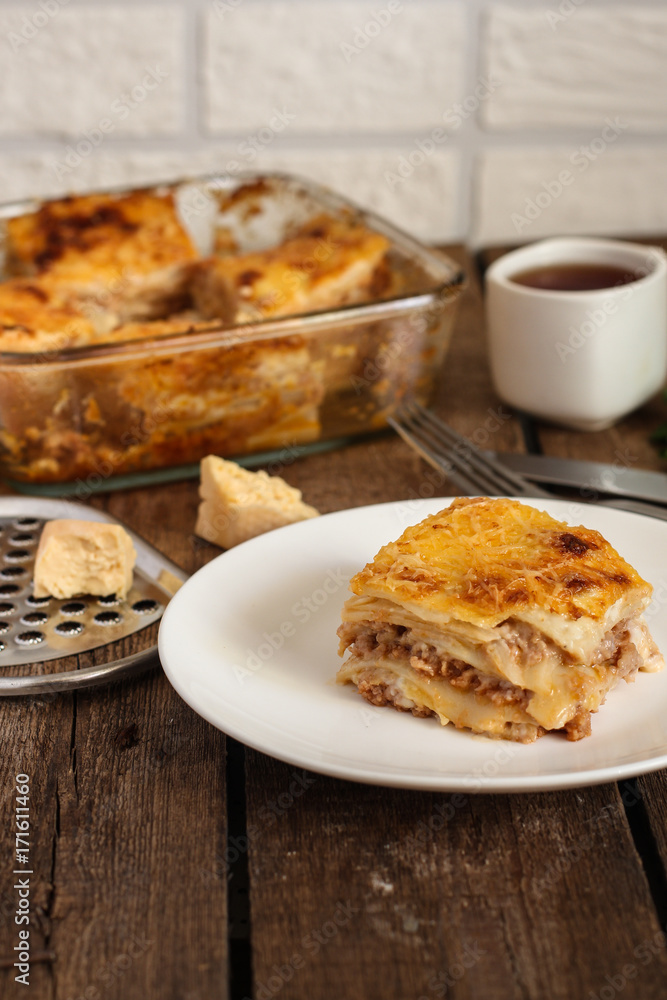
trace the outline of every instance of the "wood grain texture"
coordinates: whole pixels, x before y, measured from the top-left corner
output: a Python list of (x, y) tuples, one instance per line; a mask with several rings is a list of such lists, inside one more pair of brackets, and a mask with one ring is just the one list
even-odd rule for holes
[(537, 795), (440, 795), (362, 786), (313, 775), (312, 782), (299, 797), (285, 796), (283, 814), (273, 817), (266, 801), (289, 791), (294, 769), (251, 751), (247, 768), (249, 823), (258, 831), (250, 848), (255, 1000), (277, 995), (283, 1000), (340, 1000), (425, 998), (443, 997), (503, 1000), (569, 1000), (597, 995), (611, 977), (625, 976), (624, 999), (658, 1000), (664, 996), (667, 954), (663, 949), (649, 950), (661, 931), (626, 822), (624, 808), (616, 786)]
[[(664, 909), (667, 910), (667, 895), (664, 891), (667, 880), (667, 771), (663, 770), (638, 778), (638, 785), (647, 813), (652, 836), (662, 864), (662, 887), (663, 897), (662, 901)], [(667, 926), (663, 926), (663, 930), (667, 933)]]
[[(613, 990), (625, 1000), (662, 1000), (667, 956), (645, 870), (627, 824), (635, 806), (613, 786), (541, 795), (456, 797), (361, 786), (310, 774), (249, 751), (246, 766), (254, 1000), (343, 1000), (431, 1000), (441, 996), (474, 1000), (607, 1000)], [(227, 1000), (228, 989), (225, 737), (190, 711), (158, 670), (133, 681), (75, 695), (0, 701), (0, 842), (5, 863), (0, 873), (0, 996), (63, 1000)], [(278, 471), (323, 512), (370, 503), (445, 495), (457, 491), (389, 431), (339, 450), (283, 463)], [(450, 423), (485, 447), (523, 450), (519, 422), (493, 396), (486, 358), (481, 294), (470, 258), (459, 247), (449, 249), (466, 267), (470, 280), (433, 405)], [(198, 487), (191, 481), (94, 497), (89, 503), (108, 510), (191, 573), (220, 552), (193, 535)], [(50, 960), (32, 964), (29, 991), (14, 983), (12, 969), (3, 966), (15, 944), (13, 875), (13, 779), (19, 769), (32, 775), (32, 947)], [(613, 461), (615, 448), (632, 448), (640, 465), (657, 467), (645, 439), (658, 408), (641, 410), (611, 432), (587, 436), (540, 427), (545, 451)], [(665, 772), (639, 779), (662, 876), (667, 865)], [(81, 666), (134, 649), (132, 637), (120, 648), (81, 655)]]
[[(34, 780), (32, 831), (35, 886), (32, 898), (32, 947), (53, 953), (54, 961), (31, 967), (30, 987), (40, 999), (135, 1000), (159, 996), (169, 1000), (227, 998), (227, 895), (224, 737), (182, 703), (158, 668), (133, 680), (75, 694), (0, 701), (0, 724), (3, 736), (2, 789), (9, 789), (15, 769), (24, 769)], [(194, 524), (196, 485), (187, 482), (161, 490), (144, 489), (93, 499), (94, 506), (107, 508), (190, 572), (217, 553), (213, 547), (197, 543), (186, 527)], [(99, 663), (139, 648), (139, 635), (79, 656), (79, 667)], [(16, 927), (4, 919), (0, 926), (0, 959), (10, 954), (16, 942)], [(10, 969), (0, 971), (0, 992), (3, 997), (24, 996)], [(2, 837), (13, 836), (11, 799), (1, 799)], [(9, 863), (0, 874), (0, 900), (12, 899)], [(54, 661), (54, 667), (77, 667), (70, 661)]]
[[(339, 1000), (447, 997), (502, 1000), (569, 1000), (607, 995), (621, 983), (624, 999), (647, 1000), (664, 996), (665, 952), (658, 946), (660, 929), (642, 862), (637, 856), (620, 793), (615, 785), (569, 792), (519, 796), (442, 796), (355, 785), (297, 771), (252, 751), (247, 764), (248, 825), (253, 834), (250, 845), (251, 911), (255, 1000), (278, 996), (283, 1000)], [(500, 409), (491, 387), (483, 339), (484, 326), (479, 285), (472, 274), (434, 406), (453, 425), (483, 446), (522, 451), (517, 420), (505, 410), (492, 424), (484, 423)], [(427, 495), (429, 468), (416, 465), (406, 446), (388, 436), (335, 455), (306, 460), (295, 471), (310, 502), (342, 506)]]
[(29, 875), (31, 912), (30, 935), (31, 948), (36, 952), (51, 951), (51, 911), (54, 889), (54, 846), (58, 817), (58, 782), (70, 771), (70, 745), (73, 711), (71, 698), (46, 699), (38, 698), (0, 700), (0, 727), (2, 751), (0, 755), (0, 855), (2, 862), (0, 873), (0, 958), (4, 966), (0, 969), (0, 995), (8, 998), (28, 995), (31, 988), (36, 996), (52, 999), (53, 995), (52, 963), (40, 962), (31, 967), (29, 990), (13, 981), (19, 971), (5, 965), (8, 959), (14, 960), (19, 928), (14, 921), (19, 900), (15, 885), (22, 876), (13, 876), (14, 869), (24, 867), (15, 863), (15, 777), (22, 772), (30, 777), (30, 811), (31, 821), (29, 859), (33, 874)]

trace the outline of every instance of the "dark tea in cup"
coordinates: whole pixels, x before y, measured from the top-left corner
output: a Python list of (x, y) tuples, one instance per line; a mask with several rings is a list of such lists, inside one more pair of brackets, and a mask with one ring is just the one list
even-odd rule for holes
[(527, 287), (549, 291), (590, 291), (610, 288), (631, 283), (641, 278), (642, 274), (627, 268), (605, 263), (592, 263), (575, 262), (571, 263), (557, 263), (533, 267), (518, 272), (510, 276), (511, 281)]

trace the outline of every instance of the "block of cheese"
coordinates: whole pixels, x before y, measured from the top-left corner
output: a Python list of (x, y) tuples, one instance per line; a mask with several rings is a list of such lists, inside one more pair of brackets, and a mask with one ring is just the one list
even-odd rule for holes
[(201, 461), (200, 495), (201, 499), (195, 529), (197, 535), (224, 548), (229, 548), (269, 530), (318, 515), (318, 511), (303, 502), (301, 492), (277, 476), (269, 476), (265, 471), (251, 472), (233, 462), (211, 455)]
[(51, 596), (62, 599), (85, 595), (125, 597), (131, 587), (136, 554), (131, 538), (120, 525), (73, 519), (50, 520), (43, 529), (37, 552), (34, 570), (34, 596), (39, 597)]

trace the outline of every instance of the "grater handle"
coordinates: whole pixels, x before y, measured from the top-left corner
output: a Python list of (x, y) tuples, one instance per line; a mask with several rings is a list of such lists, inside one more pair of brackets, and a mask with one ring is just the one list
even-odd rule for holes
[(140, 672), (158, 663), (158, 648), (155, 644), (149, 648), (103, 665), (48, 675), (32, 675), (17, 677), (0, 676), (0, 696), (13, 696), (43, 694), (54, 692), (69, 691), (112, 682)]

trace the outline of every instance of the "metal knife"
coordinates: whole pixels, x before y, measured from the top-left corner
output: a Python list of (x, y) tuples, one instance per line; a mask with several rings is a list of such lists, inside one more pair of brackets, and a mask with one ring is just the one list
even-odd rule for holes
[(667, 474), (653, 471), (630, 468), (621, 464), (608, 464), (571, 459), (566, 459), (536, 454), (522, 454), (498, 452), (488, 453), (512, 470), (535, 482), (568, 487), (582, 490), (582, 499), (594, 501), (599, 494), (642, 499), (667, 507)]

